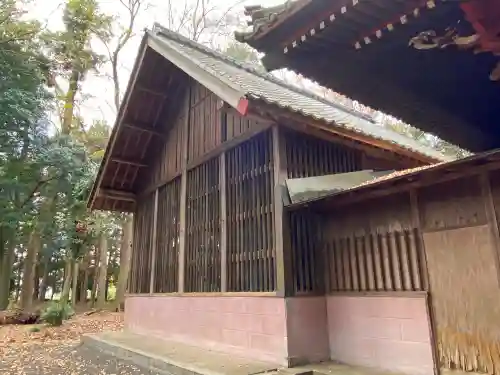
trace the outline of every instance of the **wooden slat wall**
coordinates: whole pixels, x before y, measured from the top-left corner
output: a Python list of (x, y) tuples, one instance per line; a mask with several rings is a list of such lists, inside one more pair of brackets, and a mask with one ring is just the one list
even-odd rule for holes
[(191, 95), (189, 130), (188, 157), (189, 161), (195, 160), (213, 149), (222, 143), (221, 111), (218, 108), (218, 104), (219, 98), (200, 84), (194, 84)]
[(321, 253), (321, 247), (317, 240), (318, 232), (318, 224), (316, 215), (311, 214), (306, 211), (290, 212), (291, 239), (292, 255), (292, 263), (295, 293), (314, 292), (319, 292), (325, 289), (322, 284)]
[(342, 145), (315, 138), (301, 133), (290, 131), (285, 132), (288, 178), (299, 178), (357, 171), (362, 169), (362, 163), (361, 152), (355, 149), (351, 149)]
[(154, 293), (163, 293), (176, 292), (178, 289), (178, 266), (179, 236), (180, 224), (179, 220), (180, 208), (180, 178), (177, 178), (159, 189), (158, 204), (157, 235), (157, 243), (156, 252)]
[(154, 194), (150, 194), (141, 201), (134, 216), (134, 227), (133, 252), (131, 262), (131, 274), (129, 288), (129, 293), (149, 293), (150, 289), (151, 264), (152, 248), (152, 238), (153, 216)]
[(273, 241), (273, 167), (271, 131), (256, 136), (226, 153), (227, 193), (227, 208), (228, 286), (228, 291), (272, 291), (276, 289), (275, 268), (275, 260), (276, 256)]
[(326, 262), (330, 269), (327, 280), (327, 290), (332, 291), (421, 291), (425, 289), (422, 281), (423, 263), (423, 249), (416, 229), (399, 232), (380, 233), (361, 236), (339, 237), (333, 239), (325, 244)]
[[(146, 190), (165, 182), (180, 173), (182, 164), (182, 150), (183, 140), (185, 136), (185, 112), (180, 110), (173, 119), (168, 119), (173, 123), (166, 123), (159, 127), (161, 129), (167, 129), (165, 139), (161, 140), (161, 145), (152, 159), (152, 165), (145, 174), (145, 180), (141, 185)], [(186, 93), (182, 90), (182, 94), (186, 99), (179, 99), (180, 106), (188, 100)]]
[(214, 158), (188, 172), (187, 181), (187, 203), (186, 232), (185, 292), (213, 292), (220, 291), (221, 285), (220, 275), (221, 271), (220, 234), (220, 196), (219, 173), (219, 158)]
[[(361, 154), (358, 150), (349, 148), (345, 146), (309, 136), (304, 134), (292, 131), (285, 131), (285, 135), (288, 178), (299, 178), (356, 171), (362, 169), (362, 161)], [(320, 248), (316, 245), (317, 231), (315, 222), (311, 216), (303, 212), (291, 213), (290, 219), (293, 273), (295, 281), (294, 286), (296, 293), (317, 292), (323, 290), (323, 285), (318, 280), (319, 270), (317, 266), (320, 256)]]
[(408, 194), (401, 194), (379, 200), (351, 206), (337, 212), (329, 219), (324, 218), (321, 229), (324, 238), (323, 243), (325, 258), (326, 287), (329, 292), (342, 291), (417, 291), (427, 290), (425, 279), (425, 259), (423, 245), (418, 231), (411, 219), (410, 199)]
[(255, 126), (257, 126), (260, 124), (255, 119), (242, 117), (235, 114), (229, 113), (223, 113), (222, 116), (223, 125), (222, 129), (223, 139), (224, 141), (228, 141), (245, 133)]

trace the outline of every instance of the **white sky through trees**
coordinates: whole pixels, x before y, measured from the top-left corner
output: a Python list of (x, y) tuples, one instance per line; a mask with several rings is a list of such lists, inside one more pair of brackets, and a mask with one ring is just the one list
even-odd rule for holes
[[(105, 120), (111, 127), (114, 123), (116, 112), (113, 102), (113, 89), (110, 66), (108, 64), (100, 68), (99, 74), (90, 74), (82, 84), (82, 94), (79, 98), (79, 113), (83, 118), (86, 124), (90, 124), (93, 120)], [(120, 63), (119, 74), (122, 92), (126, 89), (130, 73), (133, 66), (141, 37), (144, 29), (149, 28), (156, 22), (168, 27), (169, 0), (143, 0), (147, 6), (141, 9), (134, 28), (135, 35), (129, 42), (123, 50), (120, 57)], [(29, 9), (27, 16), (38, 20), (44, 24), (50, 29), (59, 29), (63, 27), (61, 17), (65, 2), (64, 0), (34, 0)], [(231, 7), (231, 13), (236, 13), (243, 18), (243, 5), (258, 4), (265, 6), (270, 6), (282, 3), (285, 0), (257, 0), (249, 1), (227, 0), (208, 0), (209, 6), (214, 6), (222, 13)], [(128, 20), (125, 9), (119, 0), (100, 0), (101, 8), (103, 12), (116, 17), (125, 24)], [(182, 10), (186, 2), (196, 0), (171, 0), (172, 7)], [(106, 50), (100, 41), (94, 41), (93, 46), (98, 53), (106, 54)], [(224, 43), (224, 37), (220, 43)]]

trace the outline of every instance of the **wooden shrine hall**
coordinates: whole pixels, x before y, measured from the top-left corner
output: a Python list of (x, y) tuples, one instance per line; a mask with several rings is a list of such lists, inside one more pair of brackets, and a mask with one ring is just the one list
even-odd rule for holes
[[(289, 85), (157, 25), (142, 38), (134, 69), (89, 200), (90, 209), (134, 212), (134, 236), (131, 272), (125, 306), (125, 327), (132, 332), (254, 359), (286, 367), (331, 360), (410, 374), (437, 374), (440, 361), (474, 370), (497, 371), (499, 359), (484, 353), (496, 353), (497, 338), (488, 336), (490, 324), (496, 324), (498, 272), (496, 213), (500, 202), (500, 153), (494, 152), (453, 162), (416, 141), (380, 126), (367, 116)], [(466, 321), (456, 314), (463, 306), (463, 295), (470, 296), (473, 289), (477, 292), (465, 303), (470, 310)], [(491, 308), (478, 314), (476, 307), (486, 304)], [(455, 332), (456, 325), (464, 326), (464, 331)], [(455, 285), (458, 293), (447, 293)], [(452, 249), (458, 256), (449, 259)]]

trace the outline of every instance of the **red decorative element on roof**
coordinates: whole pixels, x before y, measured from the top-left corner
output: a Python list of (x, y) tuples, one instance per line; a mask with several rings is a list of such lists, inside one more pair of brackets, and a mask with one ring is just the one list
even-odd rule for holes
[(237, 107), (237, 111), (242, 115), (244, 116), (246, 115), (248, 111), (249, 101), (245, 98), (241, 98), (238, 103)]
[(474, 0), (472, 1), (460, 3), (461, 8), (465, 13), (467, 21), (470, 22), (473, 27), (480, 37), (480, 45), (485, 52), (500, 53), (500, 2), (496, 0)]

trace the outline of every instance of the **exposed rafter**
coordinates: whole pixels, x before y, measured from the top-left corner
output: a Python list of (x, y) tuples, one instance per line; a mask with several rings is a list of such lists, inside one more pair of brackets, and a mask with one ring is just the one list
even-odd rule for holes
[(101, 188), (99, 190), (98, 197), (111, 199), (124, 201), (135, 202), (136, 200), (136, 195), (132, 193), (118, 190)]
[(165, 99), (167, 96), (165, 92), (162, 92), (158, 91), (142, 86), (138, 86), (137, 89), (139, 91), (148, 93), (154, 95), (159, 96)]
[(153, 128), (148, 125), (135, 124), (129, 123), (124, 123), (123, 126), (127, 128), (133, 129), (144, 132), (149, 133), (160, 138), (165, 138), (165, 135), (157, 130)]
[(112, 161), (123, 164), (126, 164), (138, 167), (145, 168), (143, 167), (148, 167), (148, 165), (139, 161), (130, 160), (118, 157), (112, 157), (111, 160)]

